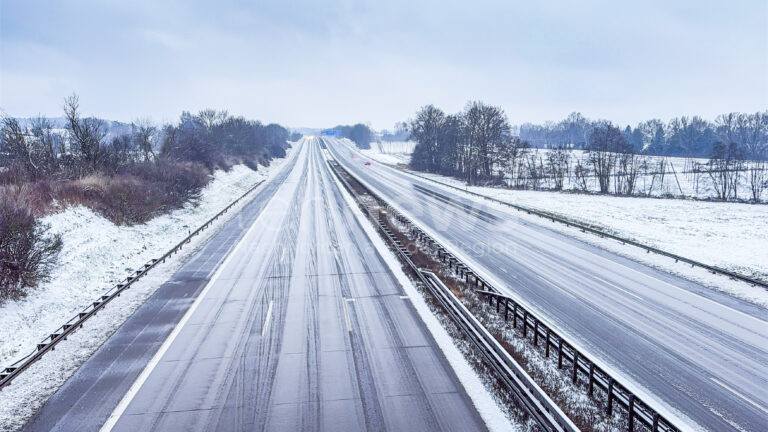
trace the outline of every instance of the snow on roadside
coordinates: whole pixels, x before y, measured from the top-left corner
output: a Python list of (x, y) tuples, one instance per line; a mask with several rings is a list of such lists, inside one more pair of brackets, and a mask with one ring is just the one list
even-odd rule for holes
[[(61, 234), (64, 243), (59, 262), (50, 281), (29, 292), (28, 296), (18, 301), (8, 301), (0, 305), (0, 367), (5, 367), (34, 348), (41, 339), (138, 267), (161, 255), (259, 181), (272, 175), (286, 158), (275, 160), (268, 166), (255, 171), (242, 165), (235, 166), (229, 172), (217, 171), (213, 179), (203, 190), (198, 202), (155, 218), (145, 224), (133, 226), (117, 226), (89, 209), (82, 207), (71, 207), (63, 212), (45, 217), (43, 221), (50, 224), (53, 231)], [(187, 247), (150, 272), (86, 323), (83, 329), (77, 331), (51, 353), (45, 356), (0, 393), (0, 430), (13, 430), (19, 428), (135, 310), (222, 226), (223, 222), (233, 217), (250, 199), (246, 198), (200, 235), (193, 238)]]
[(416, 143), (412, 141), (383, 141), (371, 143), (371, 149), (359, 150), (362, 153), (370, 158), (386, 164), (396, 165), (401, 164), (408, 165), (412, 153)]

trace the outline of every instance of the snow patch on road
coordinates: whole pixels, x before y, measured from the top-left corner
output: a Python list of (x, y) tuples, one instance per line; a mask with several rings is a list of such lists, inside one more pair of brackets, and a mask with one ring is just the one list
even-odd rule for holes
[[(63, 212), (45, 217), (42, 221), (51, 224), (51, 230), (62, 235), (64, 247), (50, 282), (43, 284), (18, 301), (8, 301), (0, 306), (0, 367), (5, 367), (34, 348), (41, 339), (129, 274), (133, 270), (164, 253), (258, 182), (271, 176), (285, 159), (280, 159), (256, 171), (240, 164), (227, 171), (217, 171), (212, 180), (203, 190), (198, 201), (168, 214), (157, 217), (141, 225), (119, 227), (85, 207), (69, 207)], [(248, 196), (206, 230), (193, 238), (189, 245), (135, 283), (53, 351), (45, 356), (0, 393), (0, 430), (14, 430), (20, 428), (36, 411), (162, 283), (169, 279), (192, 255), (249, 201)]]

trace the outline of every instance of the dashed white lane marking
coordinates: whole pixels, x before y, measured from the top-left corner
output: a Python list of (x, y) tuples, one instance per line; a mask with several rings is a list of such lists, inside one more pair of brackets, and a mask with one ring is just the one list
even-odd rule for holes
[(264, 325), (261, 333), (262, 337), (264, 337), (269, 327), (271, 316), (272, 315), (273, 305), (274, 301), (270, 301), (267, 312)]
[(403, 299), (410, 299), (410, 297), (406, 295), (401, 295), (400, 298)]
[(596, 276), (593, 276), (593, 278), (599, 281), (616, 289), (620, 290), (629, 295), (636, 298), (637, 299), (642, 301), (643, 299), (639, 296), (623, 288), (605, 280)]
[(349, 332), (353, 331), (352, 330), (350, 317), (347, 304), (349, 302), (354, 301), (354, 299), (350, 298), (342, 298), (343, 302), (343, 308), (347, 330)]
[(574, 299), (578, 300), (575, 296), (563, 288), (562, 288), (554, 283), (543, 277), (539, 275), (536, 275), (539, 279), (552, 286), (560, 290), (560, 291)]
[(743, 400), (754, 406), (763, 412), (768, 414), (768, 409), (760, 405), (756, 402), (747, 397), (731, 387), (715, 378), (711, 377), (710, 380), (737, 396)]

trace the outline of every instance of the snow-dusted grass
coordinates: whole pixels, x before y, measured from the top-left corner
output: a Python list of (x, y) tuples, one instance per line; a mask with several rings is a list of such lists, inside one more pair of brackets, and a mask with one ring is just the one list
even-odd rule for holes
[[(51, 225), (53, 231), (61, 234), (64, 244), (59, 263), (50, 281), (29, 292), (25, 298), (0, 304), (0, 367), (5, 367), (34, 348), (36, 343), (124, 277), (132, 270), (161, 255), (259, 181), (271, 175), (283, 163), (283, 159), (273, 161), (270, 167), (254, 171), (242, 165), (235, 166), (229, 172), (217, 171), (213, 179), (204, 189), (197, 203), (190, 203), (183, 208), (155, 218), (143, 225), (117, 226), (85, 207), (71, 207), (60, 213), (48, 216), (43, 220)], [(189, 245), (150, 272), (72, 335), (52, 352), (45, 356), (0, 393), (0, 430), (13, 430), (19, 428), (135, 310), (226, 222), (251, 199), (246, 198), (201, 234), (193, 238)]]

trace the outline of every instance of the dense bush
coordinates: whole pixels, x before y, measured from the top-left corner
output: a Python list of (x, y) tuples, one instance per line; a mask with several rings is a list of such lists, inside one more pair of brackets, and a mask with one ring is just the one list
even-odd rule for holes
[(74, 181), (61, 183), (52, 193), (55, 199), (63, 203), (84, 205), (96, 211), (117, 224), (133, 224), (145, 222), (153, 217), (173, 209), (182, 207), (186, 202), (197, 197), (200, 191), (209, 181), (209, 170), (201, 164), (188, 162), (180, 163), (170, 163), (164, 160), (154, 163), (135, 164), (110, 176), (100, 173), (95, 173)]
[(25, 288), (36, 286), (40, 282), (48, 278), (62, 245), (60, 236), (48, 234), (48, 227), (36, 221), (30, 211), (26, 208), (6, 199), (0, 199), (0, 300), (22, 296)]

